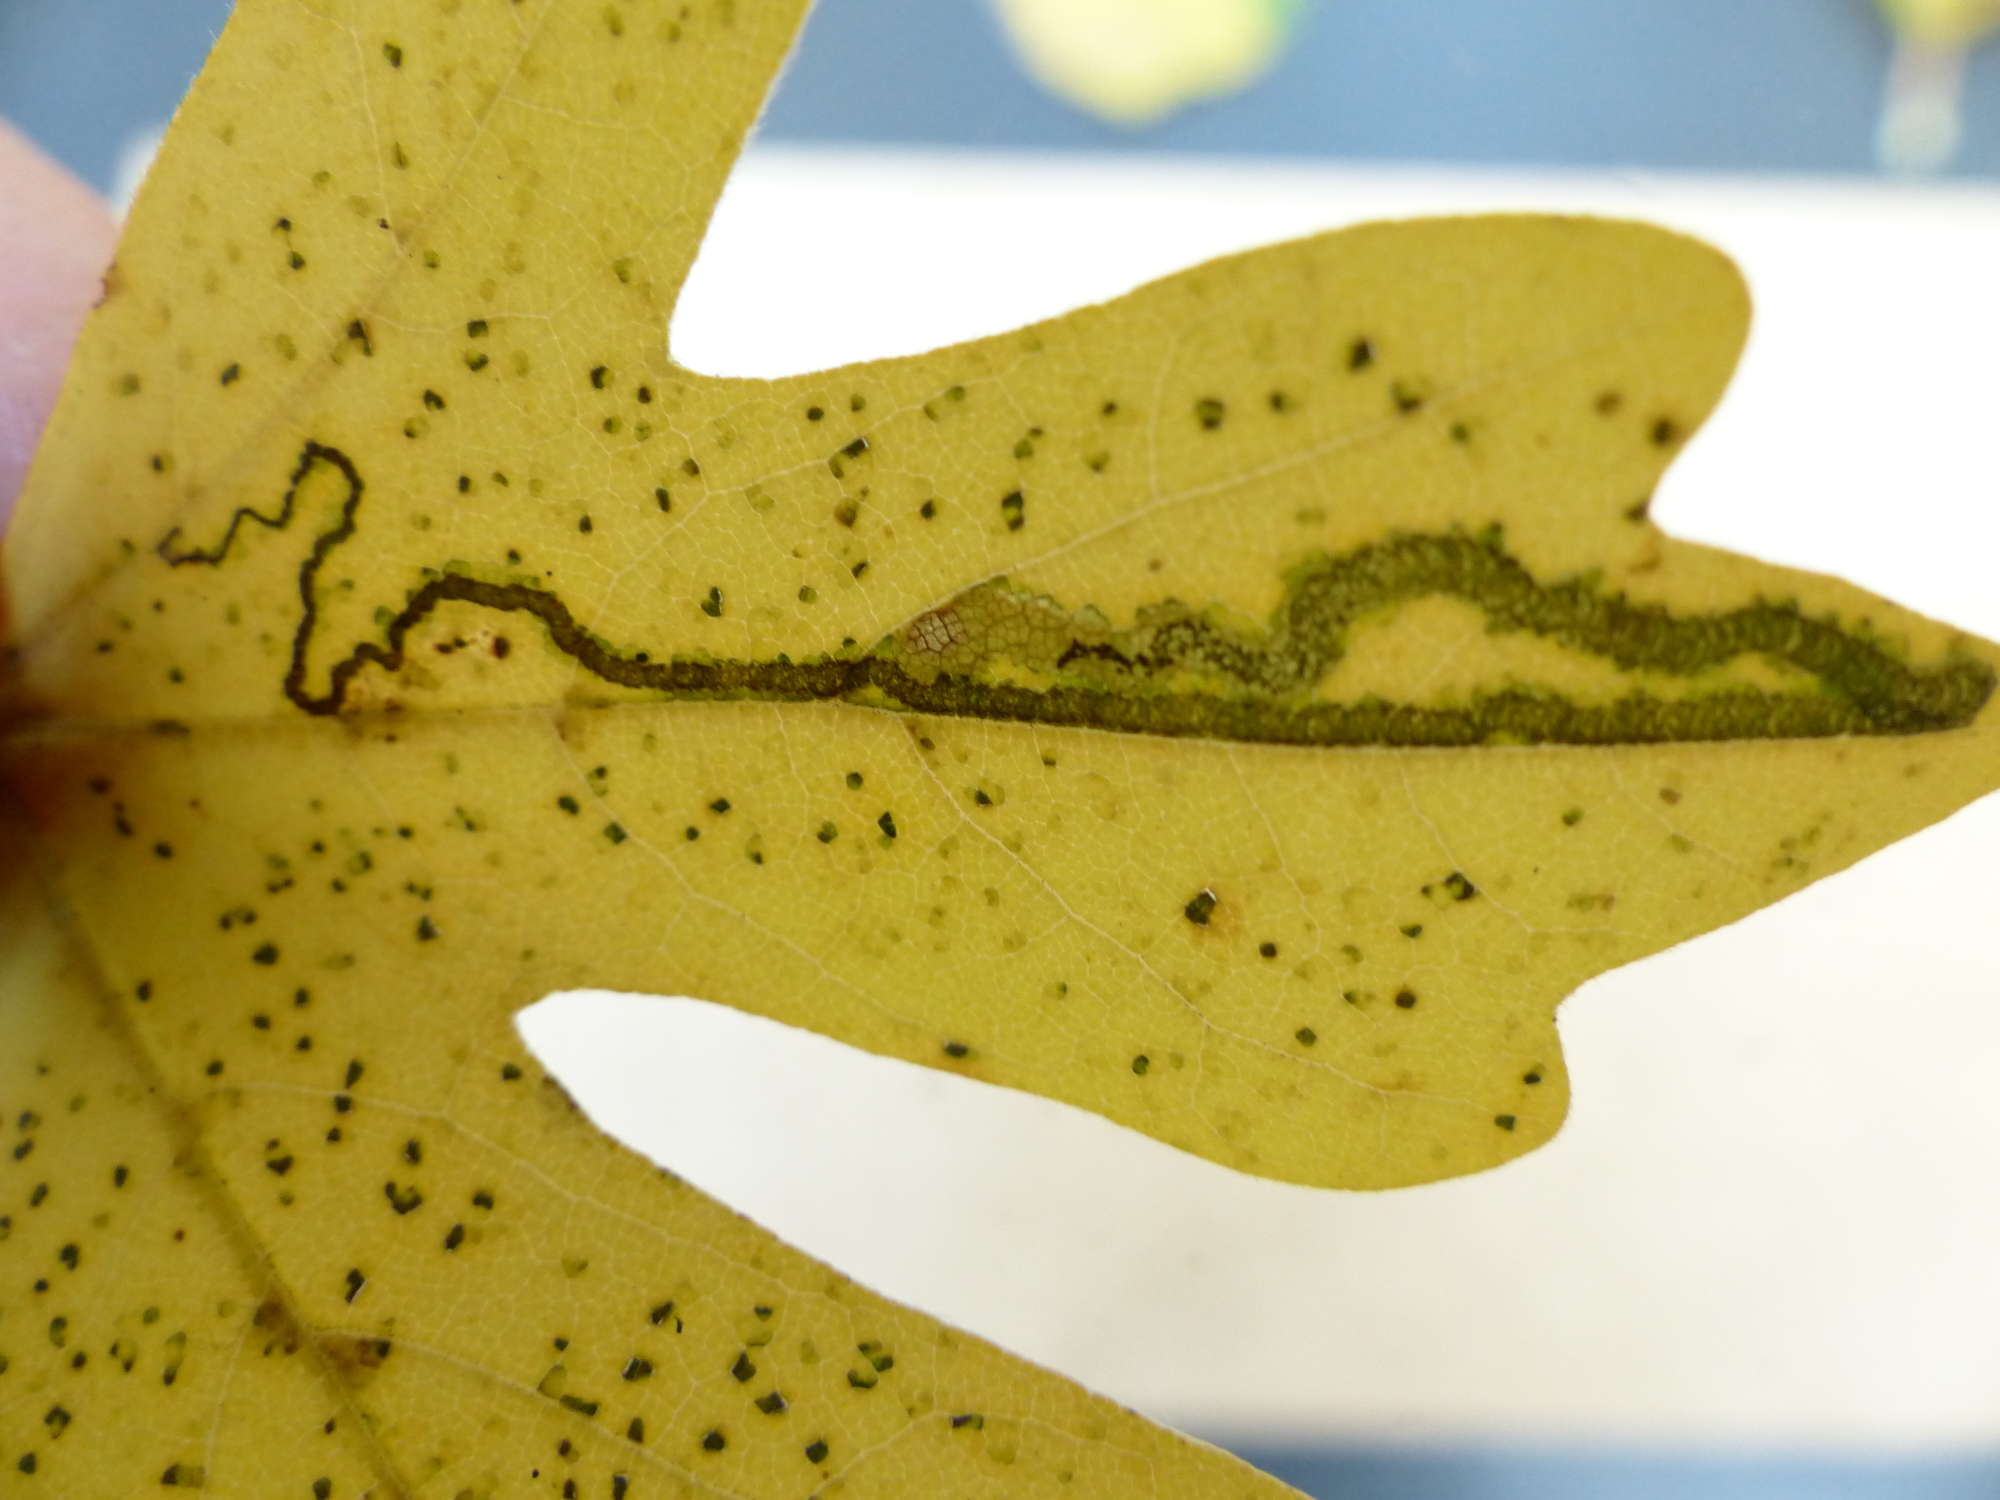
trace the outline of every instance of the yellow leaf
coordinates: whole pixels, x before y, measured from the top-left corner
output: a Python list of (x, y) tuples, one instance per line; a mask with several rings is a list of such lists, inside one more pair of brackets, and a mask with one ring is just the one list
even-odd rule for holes
[(1838, 583), (1671, 541), (1646, 519), (1656, 477), (1717, 399), (1746, 326), (1741, 282), (1716, 252), (1644, 225), (1529, 217), (1371, 226), (1211, 264), (1100, 307), (977, 344), (781, 382), (704, 378), (669, 359), (662, 334), (712, 205), (802, 4), (244, 2), (166, 145), (86, 335), (7, 547), (5, 1111), (13, 1135), (0, 1231), (0, 1455), (62, 1495), (199, 1484), (222, 1495), (791, 1494), (1277, 1494), (1273, 1482), (842, 1280), (596, 1133), (526, 1055), (512, 1017), (551, 990), (588, 986), (704, 995), (913, 1061), (1062, 1098), (1226, 1164), (1301, 1183), (1381, 1188), (1482, 1169), (1549, 1138), (1567, 1099), (1552, 1011), (1581, 979), (1747, 913), (1990, 788), (1995, 650)]

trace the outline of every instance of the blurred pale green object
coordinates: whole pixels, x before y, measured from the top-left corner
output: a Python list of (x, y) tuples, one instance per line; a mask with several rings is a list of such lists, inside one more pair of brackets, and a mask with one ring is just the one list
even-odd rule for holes
[(1007, 32), (1026, 68), (1053, 93), (1109, 121), (1131, 127), (1146, 126), (1187, 104), (1240, 90), (1261, 75), (1280, 52), (1302, 7), (1302, 0), (994, 0)]
[(1963, 48), (2000, 22), (2000, 0), (1878, 0), (1878, 4), (1893, 25), (1906, 40), (1925, 46)]
[(1878, 0), (1878, 5), (1898, 35), (1877, 132), (1877, 155), (1885, 167), (1914, 171), (1934, 170), (1948, 163), (1960, 142), (1964, 55), (1967, 49), (2000, 23), (2000, 0)]

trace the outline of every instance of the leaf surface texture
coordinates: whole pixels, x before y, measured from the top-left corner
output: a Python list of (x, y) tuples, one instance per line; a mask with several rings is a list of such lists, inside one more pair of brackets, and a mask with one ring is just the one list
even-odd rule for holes
[[(1716, 251), (1645, 225), (1528, 216), (1368, 226), (1214, 263), (1043, 325), (936, 353), (773, 382), (704, 377), (671, 361), (663, 333), (714, 200), (802, 12), (800, 4), (243, 2), (139, 201), (7, 544), (6, 925), (0, 1457), (54, 1495), (199, 1485), (220, 1495), (1268, 1495), (1274, 1482), (843, 1280), (598, 1134), (524, 1052), (512, 1016), (552, 990), (589, 986), (703, 995), (930, 1066), (1063, 1099), (1230, 1166), (1308, 1185), (1389, 1188), (1492, 1167), (1550, 1138), (1568, 1097), (1552, 1013), (1582, 979), (1743, 915), (1958, 807), (1992, 786), (1994, 649), (1841, 584), (1673, 541), (1645, 515), (1657, 476), (1718, 399), (1748, 322), (1741, 279)], [(826, 317), (867, 317), (827, 286)]]

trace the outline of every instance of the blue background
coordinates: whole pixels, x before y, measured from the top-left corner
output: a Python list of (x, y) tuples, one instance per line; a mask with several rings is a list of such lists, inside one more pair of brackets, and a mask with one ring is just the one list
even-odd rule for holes
[[(1869, 0), (1312, 0), (1296, 47), (1259, 87), (1135, 135), (1099, 123), (1043, 93), (1015, 68), (985, 0), (821, 0), (770, 110), (765, 130), (776, 139), (1055, 149), (1111, 149), (1357, 159), (1842, 173), (1873, 172), (1873, 133), (1890, 44)], [(167, 117), (229, 11), (228, 0), (0, 0), (0, 107), (63, 160), (103, 184), (128, 133)], [(2000, 46), (1985, 45), (1972, 56), (1966, 84), (1966, 136), (1951, 175), (2000, 179)]]

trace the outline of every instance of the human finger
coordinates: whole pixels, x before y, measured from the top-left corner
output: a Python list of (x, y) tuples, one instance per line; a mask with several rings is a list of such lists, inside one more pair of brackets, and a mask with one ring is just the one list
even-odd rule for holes
[(107, 205), (96, 194), (36, 148), (17, 130), (0, 120), (0, 529), (11, 510), (38, 438), (53, 405), (69, 355), (86, 313), (99, 295), (102, 275), (113, 253), (118, 227)]

